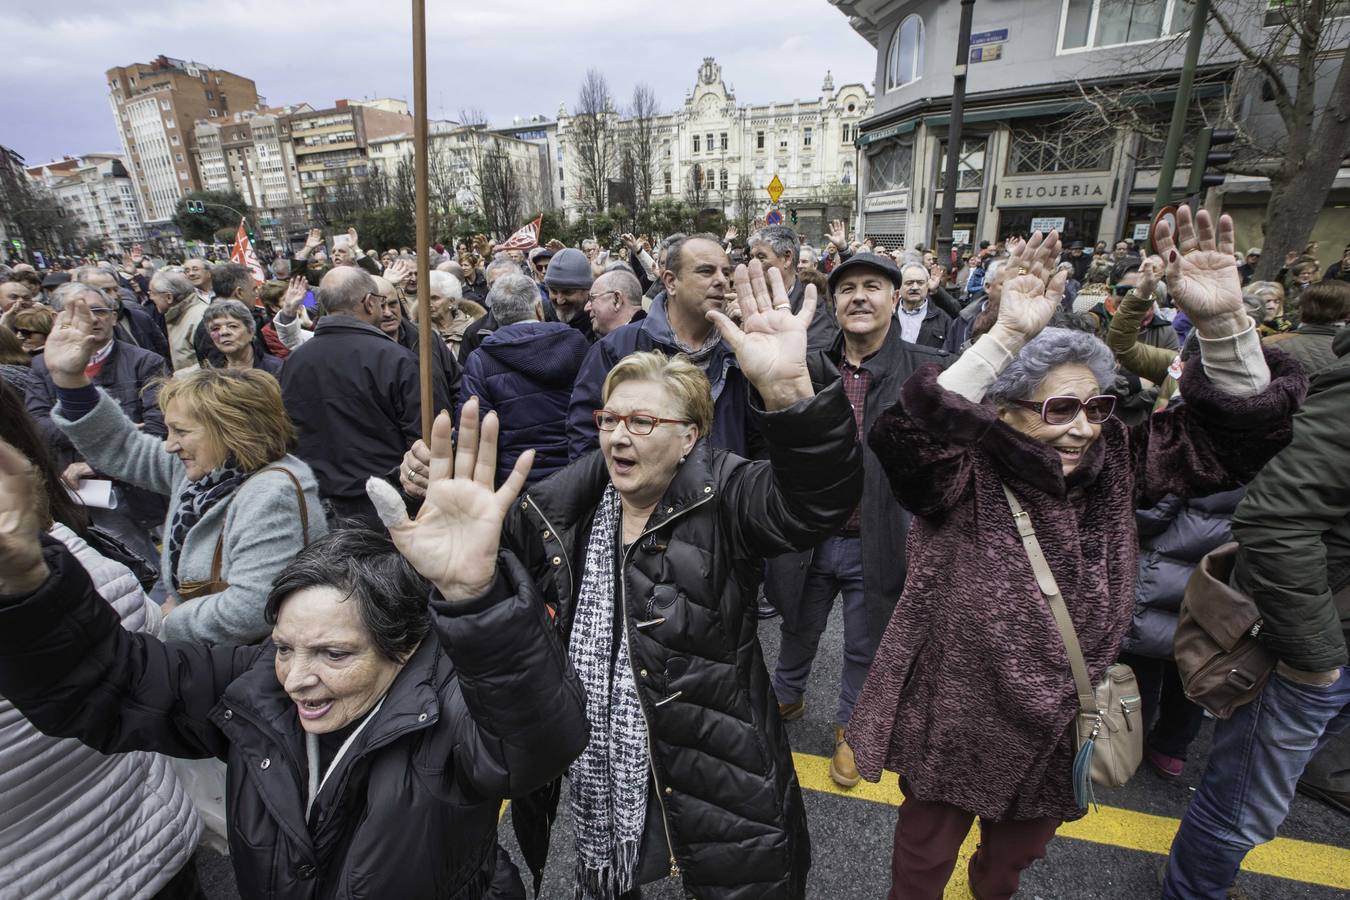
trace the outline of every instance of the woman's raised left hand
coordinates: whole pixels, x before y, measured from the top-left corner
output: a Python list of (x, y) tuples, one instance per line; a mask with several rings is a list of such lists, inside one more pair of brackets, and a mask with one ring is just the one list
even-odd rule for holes
[(741, 316), (739, 325), (720, 310), (710, 310), (707, 315), (736, 354), (741, 370), (759, 392), (768, 411), (783, 409), (814, 394), (806, 363), (807, 331), (817, 305), (815, 286), (807, 285), (801, 310), (794, 316), (779, 270), (775, 268), (764, 269), (759, 260), (752, 260), (748, 267), (742, 264), (736, 268), (733, 281)]
[(48, 569), (42, 557), (36, 499), (39, 488), (35, 467), (22, 453), (4, 441), (0, 441), (0, 594), (25, 594), (37, 589), (47, 578)]
[(1176, 212), (1175, 233), (1170, 222), (1164, 220), (1155, 229), (1158, 252), (1164, 263), (1165, 278), (1172, 300), (1188, 317), (1203, 337), (1219, 337), (1243, 331), (1251, 324), (1244, 311), (1240, 278), (1235, 257), (1234, 229), (1231, 216), (1220, 215), (1217, 230), (1208, 211), (1203, 209), (1193, 215), (1189, 206), (1181, 205)]

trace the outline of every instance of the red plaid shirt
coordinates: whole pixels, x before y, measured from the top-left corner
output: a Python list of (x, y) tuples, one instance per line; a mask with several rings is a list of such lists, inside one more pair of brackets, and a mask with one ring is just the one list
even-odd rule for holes
[[(872, 378), (872, 373), (864, 367), (854, 367), (845, 360), (841, 360), (839, 367), (844, 391), (852, 407), (857, 430), (859, 443), (865, 441), (864, 426), (865, 402)], [(854, 508), (847, 522), (839, 529), (842, 534), (857, 535), (861, 528), (861, 503)]]

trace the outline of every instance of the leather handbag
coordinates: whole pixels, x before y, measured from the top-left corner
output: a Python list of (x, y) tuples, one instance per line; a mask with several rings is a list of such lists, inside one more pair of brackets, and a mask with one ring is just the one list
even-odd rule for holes
[[(176, 593), (182, 602), (222, 592), (231, 586), (222, 576), (224, 528), (222, 518), (222, 525), (214, 551), (211, 571), (209, 579), (202, 581), (184, 581), (179, 584)], [(280, 466), (271, 466), (259, 470), (255, 475), (270, 471), (283, 472), (291, 481), (298, 500), (303, 542), (306, 547), (309, 542), (308, 509), (303, 490), (296, 476), (290, 470)], [(238, 489), (227, 503), (232, 501)]]
[(1006, 483), (1003, 488), (1038, 585), (1053, 615), (1066, 648), (1079, 704), (1074, 733), (1076, 751), (1073, 768), (1074, 796), (1080, 808), (1085, 809), (1094, 801), (1092, 783), (1112, 788), (1123, 786), (1133, 775), (1142, 761), (1144, 732), (1139, 691), (1135, 675), (1128, 665), (1117, 663), (1109, 666), (1101, 683), (1092, 686), (1077, 636), (1060, 591), (1039, 544), (1032, 521)]
[(1252, 598), (1230, 586), (1229, 581), (1236, 563), (1238, 543), (1228, 543), (1208, 553), (1193, 572), (1186, 587), (1174, 640), (1174, 655), (1187, 698), (1222, 720), (1229, 718), (1235, 710), (1256, 698), (1264, 687), (1277, 660), (1257, 639), (1263, 625), (1263, 619)]

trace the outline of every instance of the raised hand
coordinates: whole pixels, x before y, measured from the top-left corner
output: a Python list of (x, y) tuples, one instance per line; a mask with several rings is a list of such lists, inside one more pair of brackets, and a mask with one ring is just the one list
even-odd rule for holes
[(414, 266), (402, 258), (394, 260), (384, 274), (385, 278), (397, 286), (403, 287), (403, 282), (416, 274)]
[(286, 292), (283, 295), (279, 310), (289, 318), (294, 319), (297, 315), (301, 305), (309, 289), (309, 285), (306, 277), (301, 275), (290, 278)]
[(1054, 272), (1061, 252), (1061, 243), (1057, 231), (1053, 230), (1046, 236), (1037, 231), (1025, 244), (1010, 244), (1010, 257), (1003, 269), (998, 315), (995, 325), (1010, 339), (1024, 343), (1034, 337), (1046, 326), (1063, 297), (1067, 272)]
[(350, 241), (350, 244), (353, 249), (358, 249), (359, 247), (358, 233), (356, 227), (349, 227), (347, 230), (347, 235)]
[(317, 228), (312, 228), (309, 232), (306, 242), (303, 249), (300, 254), (302, 258), (307, 257), (315, 250), (323, 246), (323, 239), (321, 230)]
[(752, 260), (750, 264), (737, 266), (733, 279), (737, 301), (741, 310), (741, 321), (739, 325), (721, 311), (711, 310), (707, 315), (736, 354), (742, 371), (760, 393), (768, 410), (782, 409), (814, 394), (806, 363), (807, 329), (817, 306), (815, 286), (807, 285), (801, 311), (794, 315), (778, 269), (769, 267), (767, 273), (759, 260)]
[(56, 385), (63, 388), (77, 388), (86, 386), (90, 383), (85, 371), (94, 353), (100, 346), (100, 340), (95, 334), (95, 320), (83, 296), (77, 295), (65, 303), (63, 310), (57, 316), (44, 346), (43, 359)]
[(1234, 254), (1234, 227), (1229, 215), (1220, 216), (1216, 233), (1214, 222), (1206, 209), (1194, 215), (1188, 205), (1177, 208), (1175, 230), (1168, 219), (1160, 222), (1154, 231), (1157, 250), (1164, 263), (1165, 278), (1172, 300), (1188, 317), (1203, 337), (1218, 337), (1243, 331), (1250, 325), (1244, 312), (1240, 279)]
[(834, 244), (841, 251), (847, 248), (847, 228), (846, 223), (842, 220), (836, 219), (831, 221), (830, 230), (827, 236), (828, 240)]
[(738, 229), (733, 225), (728, 227), (724, 235), (724, 243), (728, 243), (734, 240), (739, 234)]
[[(416, 519), (387, 524), (398, 551), (450, 601), (463, 601), (481, 596), (490, 586), (495, 576), (501, 529), (507, 513), (523, 488), (534, 457), (533, 449), (523, 453), (500, 489), (495, 489), (498, 425), (496, 414), (490, 412), (479, 427), (477, 398), (471, 398), (461, 412), (458, 447), (452, 444), (452, 421), (446, 411), (436, 417), (431, 436), (427, 495)], [(372, 479), (370, 495), (384, 518), (386, 505), (378, 489), (396, 494), (385, 482)]]
[(1140, 277), (1135, 292), (1140, 298), (1149, 299), (1154, 296), (1157, 284), (1162, 278), (1164, 271), (1164, 264), (1162, 258), (1156, 255), (1150, 255), (1143, 260), (1140, 269)]
[(4, 441), (0, 441), (0, 594), (26, 594), (40, 586), (48, 575), (48, 568), (43, 560), (39, 535), (40, 525), (37, 513), (38, 479), (35, 467), (22, 453)]

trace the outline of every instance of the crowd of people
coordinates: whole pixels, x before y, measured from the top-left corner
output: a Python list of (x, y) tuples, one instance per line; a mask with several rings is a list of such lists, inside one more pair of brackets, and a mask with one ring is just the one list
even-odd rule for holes
[[(891, 898), (941, 898), (974, 820), (982, 836), (967, 873), (975, 897), (1009, 898), (1063, 823), (1088, 814), (1076, 771), (1079, 668), (1095, 685), (1127, 663), (1139, 688), (1120, 702), (1151, 773), (1177, 779), (1205, 719), (1172, 657), (1187, 584), (1203, 560), (1237, 542), (1233, 588), (1253, 598), (1274, 670), (1254, 700), (1224, 719), (1162, 875), (1139, 896), (1226, 898), (1248, 850), (1274, 837), (1298, 788), (1350, 815), (1350, 328), (1350, 254), (1323, 273), (1298, 253), (1272, 281), (1253, 281), (1260, 250), (1237, 256), (1231, 220), (1182, 208), (1150, 247), (1064, 244), (1054, 231), (956, 251), (885, 250), (834, 222), (819, 249), (782, 224), (719, 234), (625, 235), (615, 244), (498, 249), (483, 235), (435, 248), (425, 284), (411, 249), (362, 250), (357, 233), (311, 233), (290, 253), (266, 260), (266, 281), (238, 262), (131, 255), (40, 272), (25, 264), (0, 269), (0, 896), (202, 897), (192, 857), (204, 834), (220, 833), (243, 897), (523, 897), (540, 886), (559, 805), (568, 804), (576, 845), (561, 865), (579, 898), (639, 898), (643, 885), (674, 877), (696, 898), (807, 897), (809, 820), (793, 765), (792, 732), (835, 603), (845, 625), (828, 776), (844, 791), (892, 771), (903, 787), (891, 860)], [(498, 844), (499, 805), (509, 800), (519, 859)], [(770, 670), (757, 635), (776, 618), (782, 647)]]

